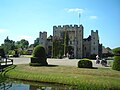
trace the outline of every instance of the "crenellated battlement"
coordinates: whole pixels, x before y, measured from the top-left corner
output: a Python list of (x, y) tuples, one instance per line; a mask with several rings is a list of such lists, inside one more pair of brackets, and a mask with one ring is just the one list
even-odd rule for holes
[(91, 30), (91, 33), (98, 33), (98, 30), (94, 31), (95, 30)]
[(82, 23), (81, 25), (66, 25), (60, 26), (62, 25), (54, 26), (53, 25), (53, 29), (58, 29), (71, 28), (78, 28), (82, 27), (83, 29), (83, 27)]

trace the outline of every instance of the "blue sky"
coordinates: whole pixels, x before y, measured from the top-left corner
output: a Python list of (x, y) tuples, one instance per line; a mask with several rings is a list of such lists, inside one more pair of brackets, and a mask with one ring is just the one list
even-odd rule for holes
[[(48, 32), (48, 36), (53, 34), (53, 26), (56, 25), (68, 25), (72, 24), (72, 25), (81, 23), (84, 27), (84, 37), (88, 37), (90, 34), (92, 29), (93, 30), (98, 30), (100, 39), (100, 43), (101, 43), (106, 47), (114, 48), (120, 46), (120, 41), (119, 37), (120, 33), (120, 0), (0, 0), (0, 44), (4, 42), (4, 40), (8, 35), (10, 40), (19, 41), (22, 39), (26, 39), (32, 44), (37, 37), (39, 37), (39, 32), (42, 31), (46, 31)], [(78, 14), (79, 13), (81, 13), (81, 17), (79, 21)]]

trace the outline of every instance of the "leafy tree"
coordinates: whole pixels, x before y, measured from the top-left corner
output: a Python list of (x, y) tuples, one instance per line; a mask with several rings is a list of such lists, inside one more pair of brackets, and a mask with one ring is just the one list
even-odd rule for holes
[(67, 31), (63, 31), (65, 32), (61, 32), (61, 36), (62, 34), (61, 38), (55, 37), (53, 41), (53, 57), (55, 58), (59, 57), (60, 59), (65, 53), (65, 56), (68, 52), (68, 46), (69, 36)]
[(7, 37), (4, 41), (4, 45), (3, 43), (1, 46), (4, 50), (6, 54), (10, 51), (8, 50), (14, 50), (15, 48), (15, 41), (11, 40)]
[(17, 48), (21, 48), (23, 50), (28, 48), (29, 46), (29, 42), (27, 40), (23, 39), (22, 39), (21, 40), (16, 42), (16, 46)]
[(64, 38), (63, 36), (64, 40), (64, 54), (66, 55), (68, 52), (68, 46), (69, 36), (67, 31), (64, 31)]
[(32, 46), (37, 47), (35, 46), (39, 45), (39, 38), (38, 38), (34, 41), (34, 45)]
[(118, 48), (114, 48), (113, 51), (114, 54), (117, 55), (119, 54), (120, 56), (120, 47), (116, 47)]
[(63, 56), (64, 52), (64, 47), (63, 40), (59, 38), (55, 38), (53, 41), (53, 57), (56, 58)]
[(114, 48), (113, 50), (114, 56), (115, 54), (114, 59), (112, 69), (119, 71), (120, 71), (120, 47), (116, 47), (118, 48)]
[(105, 48), (110, 51), (111, 51), (111, 48), (109, 47)]

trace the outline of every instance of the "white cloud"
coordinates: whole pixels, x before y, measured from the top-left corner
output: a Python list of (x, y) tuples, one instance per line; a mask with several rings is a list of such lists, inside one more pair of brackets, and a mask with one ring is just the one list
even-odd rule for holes
[(99, 17), (95, 16), (89, 16), (90, 19), (97, 19)]
[(84, 9), (78, 8), (70, 8), (68, 9), (64, 9), (68, 12), (76, 12), (83, 13)]
[(0, 33), (4, 33), (8, 30), (5, 29), (0, 29)]

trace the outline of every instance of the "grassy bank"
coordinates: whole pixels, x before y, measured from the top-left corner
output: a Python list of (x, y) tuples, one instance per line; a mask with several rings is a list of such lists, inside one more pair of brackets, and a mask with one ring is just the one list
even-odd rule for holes
[[(16, 67), (12, 66), (5, 70), (3, 74), (8, 77), (11, 78), (26, 80), (33, 81), (43, 82), (56, 83), (66, 84), (73, 85), (77, 85), (79, 89), (96, 90), (103, 90), (120, 89), (120, 72), (118, 71), (111, 70), (110, 68), (106, 68), (90, 69), (83, 69), (74, 67), (66, 66), (57, 66), (39, 67), (32, 67), (28, 65), (17, 65)], [(15, 69), (9, 69), (13, 67)]]

